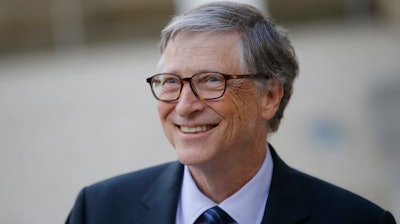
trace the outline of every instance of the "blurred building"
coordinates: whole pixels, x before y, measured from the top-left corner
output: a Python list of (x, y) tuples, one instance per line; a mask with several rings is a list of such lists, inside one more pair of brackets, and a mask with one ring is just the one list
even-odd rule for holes
[[(130, 40), (137, 38), (152, 36), (157, 37), (160, 29), (174, 12), (175, 8), (180, 8), (174, 6), (174, 0), (148, 0), (144, 1), (130, 0), (116, 0), (112, 1), (102, 0), (0, 0), (0, 56), (11, 53), (35, 50), (43, 50), (80, 45), (89, 45), (113, 41)], [(297, 1), (283, 0), (265, 0), (270, 15), (280, 22), (286, 25), (293, 25), (318, 21), (353, 21), (361, 18), (400, 30), (400, 1), (396, 0), (301, 0)]]
[(68, 47), (78, 45), (88, 45), (113, 41), (130, 40), (141, 37), (152, 36), (156, 36), (160, 29), (166, 22), (174, 10), (173, 1), (157, 0), (136, 1), (128, 0), (115, 0), (113, 1), (101, 0), (0, 0), (0, 55), (17, 52), (24, 52), (34, 50), (51, 49), (59, 47)]

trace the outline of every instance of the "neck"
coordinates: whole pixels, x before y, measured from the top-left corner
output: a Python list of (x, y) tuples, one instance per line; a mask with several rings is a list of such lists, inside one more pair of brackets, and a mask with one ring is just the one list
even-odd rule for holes
[(225, 158), (224, 161), (213, 164), (190, 166), (189, 167), (191, 174), (198, 187), (205, 195), (218, 204), (220, 203), (232, 195), (240, 189), (249, 181), (253, 178), (260, 168), (264, 160), (266, 152), (265, 147), (263, 149), (255, 153), (254, 151), (245, 157), (241, 158), (248, 158), (244, 160), (233, 159), (234, 163), (228, 159), (230, 158)]

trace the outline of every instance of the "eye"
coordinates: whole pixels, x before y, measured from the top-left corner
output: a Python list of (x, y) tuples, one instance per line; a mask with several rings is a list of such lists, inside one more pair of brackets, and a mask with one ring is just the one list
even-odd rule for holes
[(179, 78), (172, 75), (160, 75), (159, 77), (158, 75), (158, 79), (157, 82), (161, 84), (163, 86), (179, 85), (180, 84), (180, 80)]
[(210, 76), (209, 78), (208, 76), (208, 81), (211, 82), (216, 82), (221, 81), (217, 78), (219, 77), (214, 76)]
[(177, 78), (173, 77), (168, 77), (170, 78), (166, 78), (163, 83), (166, 84), (174, 84), (179, 82)]
[(173, 75), (165, 74), (161, 74), (154, 77), (153, 76), (152, 82), (152, 86), (155, 88), (175, 88), (178, 86), (180, 86), (180, 78)]
[(224, 83), (225, 79), (224, 78), (221, 74), (215, 73), (204, 73), (200, 75), (199, 74), (198, 81), (200, 83), (205, 83), (203, 84), (210, 83)]

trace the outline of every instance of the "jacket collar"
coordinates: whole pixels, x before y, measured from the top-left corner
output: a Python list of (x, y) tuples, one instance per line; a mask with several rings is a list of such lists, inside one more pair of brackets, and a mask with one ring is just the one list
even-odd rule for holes
[(173, 162), (169, 164), (165, 170), (154, 182), (149, 188), (146, 192), (141, 199), (145, 208), (140, 211), (140, 214), (136, 215), (141, 220), (136, 223), (175, 223), (175, 217), (179, 195), (180, 194), (182, 178), (183, 174), (183, 165), (178, 162)]
[(269, 145), (274, 164), (274, 167), (271, 185), (266, 208), (264, 214), (263, 223), (273, 224), (303, 223), (310, 218), (311, 214), (309, 208), (309, 204), (304, 192), (303, 185), (298, 178), (301, 174), (296, 170), (286, 165), (277, 154), (271, 145)]
[[(310, 218), (311, 214), (308, 201), (304, 194), (305, 190), (300, 180), (298, 179), (301, 174), (296, 170), (290, 167), (284, 163), (275, 151), (273, 147), (269, 145), (274, 164), (272, 180), (266, 208), (264, 214), (262, 224), (284, 224), (305, 223)], [(174, 162), (169, 164), (163, 173), (155, 180), (153, 186), (152, 184), (141, 199), (146, 209), (140, 210), (140, 214), (136, 214), (139, 218), (138, 223), (175, 223), (177, 205), (181, 188), (183, 173), (183, 165), (178, 162)]]

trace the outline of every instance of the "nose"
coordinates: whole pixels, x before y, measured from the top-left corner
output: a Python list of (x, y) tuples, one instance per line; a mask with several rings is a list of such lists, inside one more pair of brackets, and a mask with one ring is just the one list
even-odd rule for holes
[(175, 107), (175, 109), (178, 114), (179, 115), (183, 117), (189, 117), (198, 112), (204, 109), (205, 105), (204, 102), (196, 97), (189, 84), (187, 82), (183, 85), (182, 89), (181, 94), (179, 98)]

